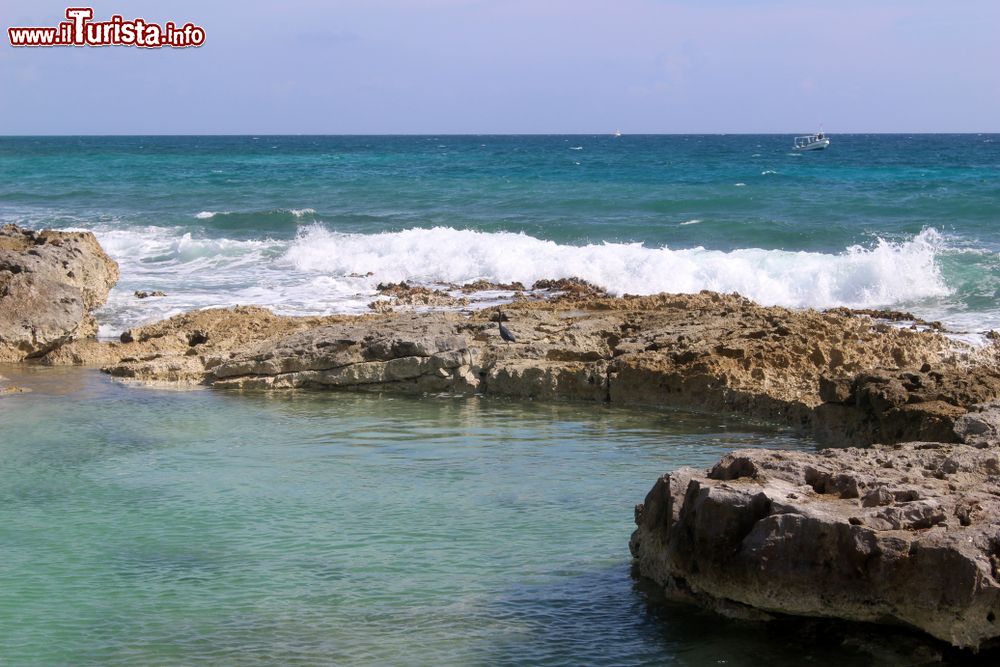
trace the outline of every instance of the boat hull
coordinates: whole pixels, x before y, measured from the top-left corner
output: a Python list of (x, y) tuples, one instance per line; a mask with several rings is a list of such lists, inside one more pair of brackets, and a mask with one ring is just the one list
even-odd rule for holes
[(829, 139), (824, 139), (819, 141), (813, 142), (803, 146), (795, 146), (793, 150), (800, 151), (805, 151), (822, 150), (828, 147), (830, 143)]

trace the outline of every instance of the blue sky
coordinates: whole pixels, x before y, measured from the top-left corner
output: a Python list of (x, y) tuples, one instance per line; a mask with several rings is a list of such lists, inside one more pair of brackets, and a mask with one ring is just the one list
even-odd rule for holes
[(823, 125), (828, 132), (999, 132), (1000, 124), (1000, 2), (993, 0), (737, 1), (593, 0), (294, 0), (256, 4), (228, 1), (94, 2), (95, 18), (104, 20), (115, 13), (161, 23), (193, 21), (205, 27), (208, 41), (199, 49), (74, 48), (12, 49), (5, 36), (8, 25), (57, 25), (67, 5), (46, 0), (4, 0), (0, 8), (0, 134), (269, 133), (605, 133), (619, 127), (629, 133), (740, 132), (806, 132)]

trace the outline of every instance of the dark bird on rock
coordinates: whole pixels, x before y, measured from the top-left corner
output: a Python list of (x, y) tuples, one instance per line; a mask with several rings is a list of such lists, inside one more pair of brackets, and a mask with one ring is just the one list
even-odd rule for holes
[(512, 342), (516, 342), (516, 338), (511, 332), (503, 323), (503, 317), (502, 312), (498, 310), (498, 324), (500, 337), (505, 341), (509, 343)]

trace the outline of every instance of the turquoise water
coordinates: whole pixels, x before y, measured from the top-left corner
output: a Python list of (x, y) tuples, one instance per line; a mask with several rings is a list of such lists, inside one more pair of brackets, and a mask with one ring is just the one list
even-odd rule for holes
[[(629, 570), (632, 511), (659, 475), (682, 465), (707, 466), (735, 447), (810, 448), (812, 443), (773, 426), (720, 416), (428, 396), (417, 399), (331, 394), (240, 395), (206, 390), (170, 391), (119, 385), (91, 370), (0, 369), (35, 392), (0, 400), (0, 664), (704, 665), (904, 664), (909, 639), (882, 630), (873, 636), (820, 624), (740, 624), (663, 600)], [(716, 289), (790, 307), (893, 306), (975, 333), (1000, 325), (1000, 137), (975, 135), (834, 136), (830, 151), (792, 155), (788, 136), (543, 137), (140, 137), (0, 138), (0, 220), (29, 226), (91, 229), (121, 266), (122, 279), (97, 317), (104, 335), (190, 308), (257, 303), (284, 313), (365, 312), (379, 282), (460, 283), (482, 278), (502, 282), (580, 276), (619, 294)], [(167, 291), (166, 298), (136, 300), (136, 289)]]
[[(634, 507), (661, 473), (681, 465), (707, 466), (732, 447), (808, 448), (812, 443), (764, 424), (677, 412), (649, 413), (601, 407), (439, 397), (416, 399), (346, 394), (239, 395), (204, 390), (168, 391), (118, 385), (95, 371), (48, 369), (2, 371), (35, 392), (0, 399), (0, 591), (0, 662), (7, 664), (203, 664), (538, 665), (756, 664), (740, 654), (747, 650), (798, 665), (810, 649), (795, 640), (677, 606), (663, 605), (631, 575), (627, 545)], [(834, 647), (835, 654), (849, 660), (854, 653)]]
[[(484, 278), (505, 282), (578, 275), (620, 294), (709, 289), (740, 292), (760, 302), (796, 306), (899, 307), (971, 332), (1000, 326), (1000, 135), (835, 135), (830, 150), (792, 154), (790, 137), (773, 135), (693, 136), (154, 137), (0, 138), (0, 219), (35, 226), (92, 228), (123, 267), (123, 280), (102, 317), (105, 334), (190, 307), (258, 302), (289, 313), (363, 312), (381, 281), (460, 282)], [(160, 289), (170, 297), (136, 303), (134, 289)]]

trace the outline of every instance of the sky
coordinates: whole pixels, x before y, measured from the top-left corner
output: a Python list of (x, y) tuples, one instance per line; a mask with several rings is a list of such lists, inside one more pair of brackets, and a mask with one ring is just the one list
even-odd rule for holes
[(11, 48), (5, 30), (10, 26), (54, 26), (64, 19), (66, 4), (43, 0), (0, 0), (0, 134), (323, 134), (608, 133), (619, 127), (624, 133), (804, 133), (823, 128), (830, 134), (854, 132), (1000, 132), (1000, 0), (771, 0), (294, 0), (254, 3), (229, 1), (93, 2), (96, 21), (116, 14), (155, 22), (196, 23), (206, 28), (206, 44), (191, 49), (85, 48)]

